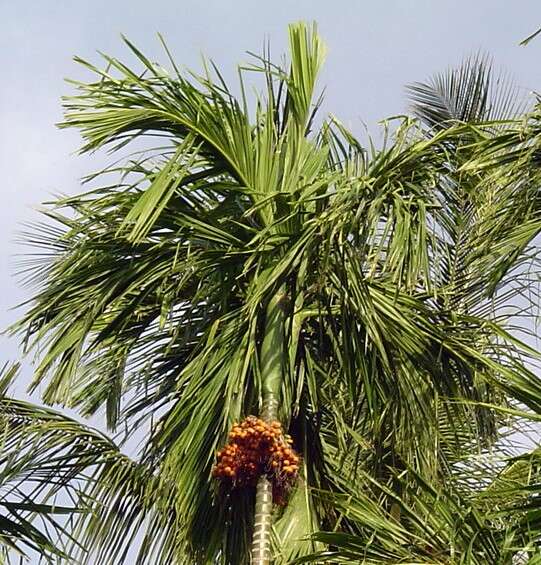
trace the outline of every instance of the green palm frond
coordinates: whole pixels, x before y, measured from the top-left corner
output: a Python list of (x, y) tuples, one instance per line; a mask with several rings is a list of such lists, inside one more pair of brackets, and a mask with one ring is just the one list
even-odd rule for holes
[(519, 94), (519, 90), (503, 75), (495, 76), (490, 59), (485, 55), (478, 54), (467, 59), (457, 68), (451, 68), (446, 72), (435, 75), (428, 82), (420, 82), (409, 85), (407, 91), (412, 104), (413, 114), (430, 128), (443, 129), (453, 122), (468, 122), (472, 123), (510, 120), (524, 110), (524, 103)]
[(23, 558), (31, 552), (38, 554), (51, 563), (60, 558), (68, 558), (66, 544), (71, 537), (70, 528), (79, 515), (90, 512), (90, 507), (81, 495), (81, 491), (91, 479), (92, 470), (119, 456), (118, 448), (104, 435), (52, 410), (9, 397), (6, 392), (10, 382), (17, 376), (18, 366), (12, 366), (4, 370), (0, 400), (1, 449), (0, 455), (0, 543), (3, 548)]
[[(157, 552), (164, 563), (173, 556), (171, 539), (179, 525), (174, 519), (175, 485), (162, 490), (153, 469), (124, 456), (114, 442), (101, 433), (53, 410), (11, 398), (3, 394), (0, 398), (0, 421), (2, 425), (2, 440), (0, 464), (0, 545), (6, 552), (7, 563), (14, 554), (23, 557), (36, 554), (48, 562), (68, 562), (98, 558), (102, 563), (124, 561), (128, 552), (152, 555)], [(5, 371), (3, 392), (16, 375), (17, 367)], [(133, 542), (143, 523), (148, 527), (147, 535), (139, 539), (139, 549)], [(124, 542), (117, 543), (117, 535)]]
[[(539, 520), (539, 449), (514, 457), (515, 441), (510, 437), (508, 445), (500, 444), (499, 453), (492, 450), (468, 450), (467, 443), (461, 445), (462, 460), (453, 463), (453, 472), (428, 481), (411, 468), (389, 465), (385, 477), (376, 478), (370, 469), (351, 474), (354, 446), (366, 454), (367, 444), (352, 433), (344, 461), (338, 470), (340, 478), (333, 492), (320, 492), (319, 497), (332, 500), (333, 505), (340, 513), (340, 528), (312, 535), (312, 541), (326, 544), (326, 548), (294, 562), (371, 563), (489, 563), (505, 564), (526, 561), (528, 555), (535, 562), (541, 537), (541, 524)], [(517, 424), (521, 430), (529, 419), (525, 414)], [(440, 433), (445, 431), (445, 422), (441, 422)]]

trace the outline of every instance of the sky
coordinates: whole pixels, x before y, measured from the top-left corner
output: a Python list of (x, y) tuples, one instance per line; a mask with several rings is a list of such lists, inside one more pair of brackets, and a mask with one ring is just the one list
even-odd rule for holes
[[(73, 91), (64, 78), (84, 79), (88, 75), (71, 60), (74, 55), (99, 63), (98, 51), (131, 60), (120, 34), (126, 34), (150, 59), (166, 61), (156, 35), (160, 31), (180, 66), (200, 70), (202, 53), (211, 58), (229, 79), (235, 78), (235, 64), (249, 61), (246, 51), (260, 51), (266, 38), (271, 41), (272, 53), (278, 57), (285, 49), (287, 23), (301, 19), (316, 21), (329, 50), (320, 84), (326, 91), (324, 111), (331, 112), (356, 132), (364, 132), (364, 123), (377, 139), (378, 120), (407, 111), (406, 85), (458, 64), (464, 57), (480, 51), (492, 57), (496, 67), (506, 71), (524, 94), (541, 89), (541, 37), (524, 48), (517, 44), (541, 25), (541, 1), (527, 0), (512, 3), (507, 0), (389, 0), (385, 1), (341, 0), (276, 0), (269, 2), (218, 0), (107, 0), (0, 0), (0, 65), (2, 80), (0, 91), (0, 169), (2, 173), (2, 202), (0, 206), (0, 330), (14, 322), (23, 312), (12, 307), (31, 296), (16, 277), (18, 259), (28, 251), (18, 238), (26, 223), (39, 220), (38, 205), (59, 193), (73, 193), (80, 189), (79, 178), (104, 164), (103, 156), (76, 156), (80, 141), (77, 132), (54, 127), (62, 117), (60, 97)], [(0, 363), (18, 358), (16, 340), (3, 337)], [(24, 379), (30, 377), (30, 367), (26, 365)]]

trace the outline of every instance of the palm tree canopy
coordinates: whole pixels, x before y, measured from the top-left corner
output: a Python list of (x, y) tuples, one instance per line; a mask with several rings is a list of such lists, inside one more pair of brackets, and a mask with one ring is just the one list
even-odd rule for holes
[[(510, 412), (541, 412), (540, 380), (519, 357), (538, 356), (509, 333), (502, 308), (522, 292), (517, 273), (526, 275), (530, 247), (540, 228), (537, 174), (530, 169), (536, 153), (515, 121), (502, 132), (492, 124), (470, 124), (464, 111), (446, 127), (434, 127), (435, 92), (417, 88), (431, 132), (411, 118), (403, 118), (383, 148), (366, 150), (335, 118), (321, 122), (315, 115), (319, 102), (314, 93), (325, 50), (315, 28), (296, 23), (289, 28), (289, 66), (283, 69), (261, 56), (247, 69), (263, 77), (266, 91), (254, 101), (247, 100), (243, 69), (237, 98), (211, 63), (203, 75), (181, 73), (171, 59), (171, 75), (126, 42), (144, 70), (134, 70), (106, 55), (104, 71), (82, 60), (94, 80), (75, 84), (76, 94), (65, 99), (65, 127), (76, 127), (84, 138), (83, 153), (106, 148), (121, 159), (88, 179), (92, 187), (85, 193), (54, 201), (45, 212), (48, 219), (34, 230), (30, 241), (43, 249), (43, 258), (28, 267), (27, 276), (38, 288), (16, 330), (23, 333), (27, 347), (43, 350), (32, 387), (44, 385), (43, 400), (75, 408), (87, 416), (105, 408), (109, 428), (123, 427), (132, 436), (145, 424), (150, 430), (133, 466), (119, 461), (98, 470), (85, 495), (94, 502), (94, 512), (82, 516), (77, 526), (87, 562), (121, 563), (140, 531), (140, 563), (247, 563), (253, 492), (222, 493), (210, 477), (216, 449), (223, 444), (233, 422), (259, 410), (263, 392), (260, 354), (266, 307), (276, 296), (285, 317), (283, 372), (279, 418), (287, 425), (303, 458), (303, 476), (287, 507), (279, 512), (274, 527), (276, 564), (314, 552), (318, 547), (304, 536), (348, 522), (334, 502), (316, 493), (327, 490), (342, 494), (362, 476), (400, 493), (402, 472), (431, 484), (450, 472), (465, 446), (492, 446)], [(467, 83), (452, 86), (458, 101), (471, 94), (471, 66), (460, 75)], [(393, 511), (391, 498), (382, 499), (382, 512)]]

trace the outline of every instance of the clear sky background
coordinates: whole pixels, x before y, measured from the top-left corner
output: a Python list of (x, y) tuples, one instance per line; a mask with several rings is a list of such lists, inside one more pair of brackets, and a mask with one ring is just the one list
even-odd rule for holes
[[(56, 129), (55, 125), (61, 118), (60, 96), (71, 92), (63, 78), (84, 78), (86, 73), (71, 60), (74, 54), (98, 63), (98, 50), (129, 60), (129, 55), (119, 36), (123, 32), (151, 59), (166, 62), (155, 33), (162, 32), (179, 65), (200, 70), (200, 53), (210, 56), (232, 81), (237, 63), (247, 61), (246, 50), (260, 52), (264, 39), (269, 39), (276, 58), (285, 50), (287, 23), (301, 19), (317, 21), (329, 50), (320, 85), (326, 87), (325, 111), (332, 112), (355, 131), (362, 134), (364, 122), (377, 139), (377, 121), (407, 111), (404, 86), (457, 64), (467, 55), (481, 51), (492, 56), (496, 67), (509, 73), (524, 94), (541, 88), (541, 36), (526, 47), (519, 47), (519, 41), (541, 26), (541, 0), (333, 0), (276, 0), (269, 2), (234, 0), (0, 0), (0, 169), (2, 178), (0, 213), (0, 329), (14, 321), (21, 312), (10, 309), (30, 294), (15, 281), (16, 259), (27, 250), (16, 240), (24, 222), (40, 219), (36, 207), (55, 193), (73, 193), (79, 189), (78, 178), (102, 165), (103, 157), (75, 156), (79, 141), (77, 132)], [(3, 338), (0, 362), (17, 358), (17, 342)]]

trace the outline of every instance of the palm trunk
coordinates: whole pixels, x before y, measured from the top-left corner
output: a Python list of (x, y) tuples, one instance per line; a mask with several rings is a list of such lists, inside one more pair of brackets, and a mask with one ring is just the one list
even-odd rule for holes
[[(266, 314), (265, 331), (261, 352), (262, 388), (263, 403), (260, 417), (267, 422), (277, 419), (278, 413), (278, 403), (282, 381), (284, 315), (280, 302), (283, 297), (279, 292), (269, 303)], [(273, 503), (272, 502), (272, 483), (265, 476), (261, 476), (258, 481), (256, 493), (255, 510), (255, 523), (251, 551), (252, 565), (271, 565), (271, 536)]]

